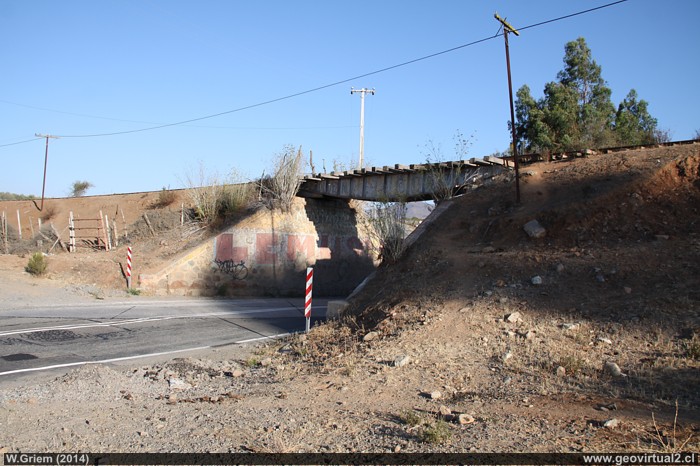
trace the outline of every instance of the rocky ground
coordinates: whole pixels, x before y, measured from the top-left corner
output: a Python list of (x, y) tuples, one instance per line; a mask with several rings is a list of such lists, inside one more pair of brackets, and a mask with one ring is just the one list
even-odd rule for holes
[[(144, 362), (140, 365), (89, 366), (8, 386), (0, 394), (0, 451), (241, 452), (487, 452), (698, 451), (700, 447), (700, 295), (700, 212), (700, 144), (594, 155), (588, 158), (534, 164), (523, 167), (523, 203), (515, 206), (512, 182), (479, 188), (456, 200), (395, 263), (381, 266), (376, 277), (353, 299), (344, 320), (316, 327), (310, 334), (250, 347), (231, 346), (176, 359)], [(95, 299), (98, 290), (106, 300), (119, 292), (94, 283), (69, 283), (56, 271), (52, 280), (34, 279), (20, 272), (27, 259), (2, 255), (0, 291), (4, 301), (19, 307), (39, 299)], [(546, 231), (542, 238), (530, 238), (522, 226), (536, 219)]]

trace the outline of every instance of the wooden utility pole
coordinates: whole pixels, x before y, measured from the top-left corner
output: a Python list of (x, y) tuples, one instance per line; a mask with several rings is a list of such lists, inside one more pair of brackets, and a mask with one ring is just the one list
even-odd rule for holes
[(517, 150), (514, 108), (511, 75), (511, 71), (509, 53), (508, 33), (511, 32), (518, 36), (519, 36), (519, 32), (503, 19), (496, 12), (494, 15), (495, 19), (503, 25), (503, 31), (505, 46), (507, 69), (508, 83), (510, 103), (511, 127), (512, 137), (512, 148), (514, 163), (516, 186), (516, 202), (520, 204), (519, 168), (519, 159)]
[(49, 138), (58, 139), (58, 136), (49, 135), (45, 135), (37, 133), (35, 133), (35, 137), (41, 137), (46, 139), (45, 152), (45, 159), (43, 177), (42, 193), (41, 206), (38, 208), (41, 212), (43, 209), (45, 194), (45, 188), (47, 169), (48, 156)]

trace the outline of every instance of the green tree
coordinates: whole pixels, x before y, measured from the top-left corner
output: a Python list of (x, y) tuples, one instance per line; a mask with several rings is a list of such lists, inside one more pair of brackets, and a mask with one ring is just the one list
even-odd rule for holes
[(577, 127), (574, 132), (575, 136), (572, 141), (573, 145), (572, 149), (581, 149), (589, 147), (598, 147), (611, 141), (611, 129), (615, 110), (611, 100), (612, 91), (602, 77), (602, 68), (593, 60), (591, 50), (587, 45), (584, 38), (580, 37), (566, 44), (564, 60), (565, 67), (558, 75), (559, 82), (565, 87), (577, 94)]
[(648, 144), (656, 142), (658, 133), (657, 126), (657, 120), (650, 115), (648, 111), (648, 103), (644, 100), (638, 100), (636, 91), (632, 89), (623, 101), (619, 104), (615, 119), (614, 128), (616, 139), (619, 144), (626, 145), (635, 145)]
[(543, 96), (539, 101), (532, 97), (529, 86), (523, 86), (516, 92), (516, 135), (521, 151), (563, 151), (596, 148), (618, 144), (643, 144), (668, 138), (668, 133), (658, 130), (656, 121), (648, 112), (648, 103), (638, 99), (635, 90), (631, 91), (616, 111), (611, 99), (612, 92), (603, 78), (601, 67), (593, 60), (591, 51), (582, 37), (565, 45), (564, 67), (557, 75), (558, 81), (546, 83)]
[(538, 152), (550, 150), (552, 145), (551, 139), (549, 134), (549, 129), (544, 121), (544, 113), (538, 102), (531, 95), (530, 89), (527, 85), (523, 85), (516, 93), (515, 111), (516, 125), (516, 138), (521, 153), (525, 151), (533, 151)]
[(552, 151), (564, 151), (576, 149), (580, 140), (580, 130), (581, 126), (578, 120), (578, 115), (576, 103), (576, 95), (571, 88), (556, 82), (551, 82), (545, 85), (544, 98), (540, 103), (543, 113), (543, 126), (544, 136), (538, 135), (538, 139), (546, 142), (546, 148)]

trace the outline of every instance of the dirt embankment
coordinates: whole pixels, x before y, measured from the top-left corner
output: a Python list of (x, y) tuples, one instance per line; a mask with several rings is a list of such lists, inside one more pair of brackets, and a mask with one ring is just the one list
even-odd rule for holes
[[(523, 167), (522, 204), (516, 207), (513, 183), (482, 187), (456, 200), (398, 262), (380, 267), (376, 277), (352, 303), (346, 323), (320, 326), (309, 334), (247, 350), (230, 348), (160, 364), (130, 367), (86, 367), (46, 383), (0, 394), (0, 449), (21, 450), (350, 452), (589, 451), (697, 451), (700, 420), (700, 295), (700, 144), (621, 152)], [(547, 230), (543, 238), (529, 238), (522, 225), (536, 219)]]

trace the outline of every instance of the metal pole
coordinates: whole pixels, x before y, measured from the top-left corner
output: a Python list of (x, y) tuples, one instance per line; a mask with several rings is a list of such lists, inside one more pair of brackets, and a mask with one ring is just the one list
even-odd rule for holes
[(358, 169), (362, 169), (364, 166), (364, 106), (365, 94), (369, 93), (373, 95), (375, 94), (375, 89), (368, 89), (364, 88), (359, 90), (354, 90), (354, 88), (351, 88), (351, 94), (359, 93), (361, 96), (361, 103), (360, 126), (360, 143), (359, 154)]
[(364, 138), (364, 108), (365, 94), (363, 91), (361, 94), (361, 103), (360, 126), (360, 141), (359, 156), (358, 167), (360, 170), (363, 168)]

